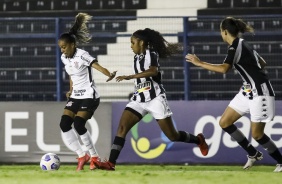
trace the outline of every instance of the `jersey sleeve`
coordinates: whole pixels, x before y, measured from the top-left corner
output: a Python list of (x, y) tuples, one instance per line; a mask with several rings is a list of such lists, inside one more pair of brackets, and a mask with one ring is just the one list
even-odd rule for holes
[(154, 66), (159, 67), (158, 58), (158, 54), (155, 52), (150, 52), (150, 56), (151, 60), (150, 66)]
[(61, 60), (64, 65), (66, 65), (66, 60), (64, 55), (62, 53), (61, 58)]
[(81, 60), (82, 60), (84, 65), (89, 66), (91, 66), (92, 63), (98, 60), (95, 59), (97, 58), (92, 57), (88, 52), (84, 52), (81, 56)]
[(235, 52), (236, 52), (235, 48), (231, 45), (228, 49), (227, 55), (225, 59), (224, 58), (224, 63), (231, 64), (229, 65), (233, 66), (234, 56), (235, 58)]

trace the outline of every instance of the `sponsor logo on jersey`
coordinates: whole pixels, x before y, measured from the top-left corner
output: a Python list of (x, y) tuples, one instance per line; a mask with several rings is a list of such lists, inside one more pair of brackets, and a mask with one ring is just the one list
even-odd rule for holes
[(79, 90), (74, 90), (74, 96), (83, 96), (86, 91), (86, 89), (83, 89)]
[(139, 93), (141, 93), (145, 91), (151, 90), (151, 82), (149, 81), (147, 81), (143, 83), (139, 83), (136, 87), (136, 91)]

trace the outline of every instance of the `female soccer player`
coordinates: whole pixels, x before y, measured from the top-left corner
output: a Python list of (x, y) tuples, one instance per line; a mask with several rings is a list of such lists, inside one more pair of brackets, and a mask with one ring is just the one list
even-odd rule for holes
[(193, 135), (184, 131), (178, 131), (174, 126), (171, 117), (172, 113), (170, 109), (166, 98), (165, 91), (161, 82), (161, 75), (159, 71), (159, 58), (165, 57), (169, 56), (179, 50), (175, 44), (168, 43), (159, 32), (147, 28), (143, 30), (136, 30), (131, 37), (131, 47), (135, 55), (133, 63), (133, 75), (115, 77), (117, 82), (134, 79), (135, 87), (135, 91), (130, 101), (124, 110), (120, 120), (118, 129), (112, 145), (109, 160), (105, 162), (101, 162), (98, 160), (94, 162), (97, 168), (107, 170), (115, 170), (116, 161), (124, 145), (126, 136), (129, 130), (136, 124), (149, 112), (156, 120), (160, 128), (171, 141), (175, 141), (187, 143), (193, 143), (198, 145), (203, 155), (208, 155), (208, 146), (205, 141), (203, 134)]
[[(90, 119), (99, 105), (100, 97), (93, 79), (93, 68), (99, 71), (109, 77), (107, 82), (111, 80), (115, 77), (116, 72), (111, 73), (105, 68), (100, 65), (99, 64), (96, 58), (92, 57), (87, 51), (77, 48), (77, 43), (86, 43), (90, 41), (91, 37), (85, 24), (92, 18), (88, 14), (80, 13), (75, 18), (75, 22), (71, 29), (68, 32), (61, 34), (58, 43), (62, 53), (61, 59), (65, 66), (66, 71), (70, 77), (70, 89), (67, 93), (68, 100), (61, 118), (60, 127), (63, 133), (63, 137), (74, 152), (76, 152), (78, 156), (78, 160), (77, 171), (83, 170), (86, 163), (91, 159), (90, 166), (91, 170), (95, 169), (94, 161), (98, 159), (98, 154), (94, 146), (89, 133), (85, 126), (87, 120)], [(89, 151), (90, 156), (83, 151), (76, 134), (72, 128), (73, 123), (74, 128), (79, 135), (83, 143)]]
[(221, 73), (227, 73), (233, 66), (239, 72), (243, 80), (243, 84), (240, 90), (230, 103), (223, 114), (219, 122), (221, 128), (237, 141), (240, 146), (248, 153), (248, 160), (243, 169), (249, 169), (257, 161), (263, 159), (263, 154), (252, 146), (247, 139), (242, 133), (234, 124), (237, 120), (245, 114), (250, 112), (251, 118), (251, 126), (252, 136), (269, 154), (278, 163), (274, 172), (282, 172), (282, 157), (278, 149), (274, 143), (264, 132), (265, 123), (272, 121), (274, 117), (275, 111), (274, 91), (268, 78), (263, 69), (266, 64), (263, 58), (244, 40), (239, 37), (239, 33), (249, 32), (253, 33), (253, 28), (248, 25), (240, 19), (236, 19), (232, 17), (226, 17), (221, 23), (220, 30), (223, 41), (229, 45), (227, 56), (222, 64), (212, 64), (202, 61), (194, 54), (190, 54), (186, 55), (186, 61), (194, 64), (208, 70)]

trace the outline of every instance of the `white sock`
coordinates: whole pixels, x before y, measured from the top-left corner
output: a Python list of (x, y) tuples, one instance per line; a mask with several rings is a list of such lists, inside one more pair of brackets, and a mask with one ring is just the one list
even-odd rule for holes
[(84, 152), (80, 143), (78, 139), (77, 135), (73, 129), (72, 129), (67, 132), (63, 132), (63, 138), (68, 145), (71, 149), (72, 151), (76, 152), (79, 158), (85, 156), (85, 152)]
[(81, 140), (85, 146), (88, 150), (92, 158), (93, 157), (97, 157), (99, 156), (95, 147), (91, 138), (91, 136), (88, 130), (85, 134), (81, 135), (80, 136)]

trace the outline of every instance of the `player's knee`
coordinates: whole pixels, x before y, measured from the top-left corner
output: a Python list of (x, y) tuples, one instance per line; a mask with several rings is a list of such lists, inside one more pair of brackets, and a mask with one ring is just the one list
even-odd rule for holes
[(120, 123), (118, 127), (117, 134), (117, 136), (124, 137), (125, 137), (128, 132), (130, 129), (126, 124), (124, 124)]
[(168, 138), (170, 141), (174, 142), (179, 140), (179, 136), (175, 135), (169, 135)]
[(81, 135), (85, 134), (87, 131), (86, 126), (85, 128), (86, 120), (78, 116), (75, 116), (74, 121), (74, 127), (78, 134)]
[(256, 141), (262, 138), (264, 134), (262, 131), (262, 133), (260, 132), (252, 132), (252, 138), (256, 140)]
[(225, 128), (229, 126), (226, 122), (227, 121), (221, 118), (219, 121), (219, 124), (221, 128)]
[(63, 132), (67, 132), (72, 129), (71, 124), (72, 126), (73, 120), (70, 116), (64, 115), (62, 115), (60, 123), (60, 127)]

